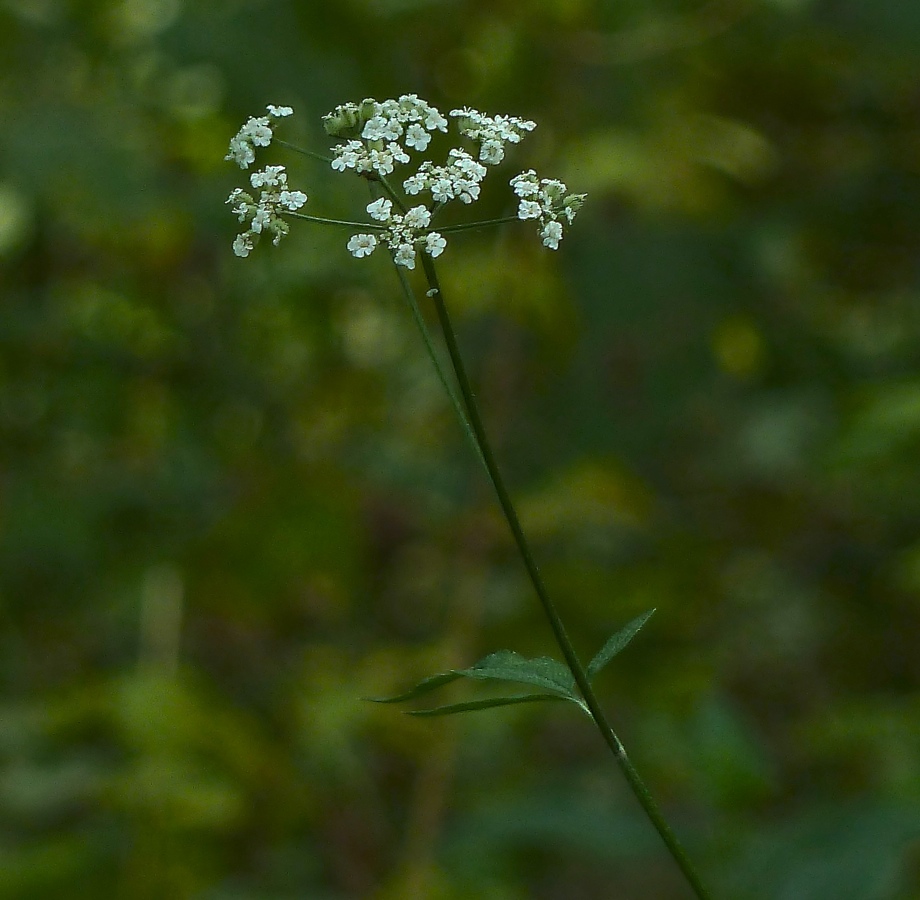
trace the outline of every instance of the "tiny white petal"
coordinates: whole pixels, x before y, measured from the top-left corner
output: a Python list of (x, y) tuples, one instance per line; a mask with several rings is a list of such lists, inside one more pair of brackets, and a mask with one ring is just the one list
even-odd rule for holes
[(268, 105), (266, 108), (271, 116), (277, 117), (281, 118), (293, 115), (293, 109), (289, 106), (282, 106)]

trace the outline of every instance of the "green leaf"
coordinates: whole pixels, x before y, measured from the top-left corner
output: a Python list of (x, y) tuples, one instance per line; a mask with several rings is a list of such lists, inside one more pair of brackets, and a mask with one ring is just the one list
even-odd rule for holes
[(507, 697), (491, 698), (475, 701), (464, 702), (408, 712), (412, 716), (428, 717), (448, 715), (516, 704), (547, 701), (562, 702), (571, 699), (557, 694), (528, 694)]
[(593, 679), (610, 661), (628, 645), (656, 610), (652, 609), (635, 618), (609, 638), (605, 644), (588, 665), (586, 671), (589, 679)]
[(398, 703), (413, 699), (461, 678), (464, 674), (462, 670), (452, 670), (447, 672), (428, 677), (420, 682), (413, 688), (401, 694), (390, 697), (372, 697), (362, 698), (368, 701), (378, 703)]
[(532, 685), (582, 705), (573, 677), (564, 664), (550, 657), (526, 658), (508, 649), (490, 654), (469, 668), (452, 670), (428, 677), (408, 691), (392, 697), (382, 698), (365, 698), (372, 702), (385, 703), (397, 703), (414, 699), (463, 677), (479, 680), (499, 680)]
[(478, 662), (471, 668), (459, 671), (464, 676), (481, 680), (500, 680), (533, 685), (551, 691), (576, 702), (580, 700), (573, 677), (567, 667), (559, 661), (548, 657), (528, 658), (509, 650), (502, 650), (491, 654)]

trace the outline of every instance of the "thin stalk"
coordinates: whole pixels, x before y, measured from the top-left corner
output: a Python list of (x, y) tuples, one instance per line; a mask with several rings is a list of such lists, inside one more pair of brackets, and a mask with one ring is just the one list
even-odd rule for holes
[(546, 589), (492, 451), (464, 365), (450, 317), (445, 304), (433, 260), (424, 253), (419, 253), (430, 289), (429, 294), (434, 302), (458, 385), (465, 404), (468, 418), (480, 448), (483, 460), (524, 564), (559, 647), (580, 690), (590, 714), (602, 737), (607, 744), (634, 794), (699, 900), (711, 900), (686, 852), (660, 810), (629, 758), (623, 745), (608, 722), (558, 613)]
[(303, 214), (292, 211), (284, 210), (282, 214), (285, 216), (289, 216), (322, 224), (328, 224), (353, 228), (357, 228), (375, 230), (383, 230), (386, 226), (379, 223), (359, 222), (312, 216), (307, 214)]
[(439, 227), (438, 231), (442, 233), (449, 233), (482, 228), (519, 221), (519, 217), (515, 215), (469, 223), (450, 225)]
[(305, 156), (327, 163), (332, 163), (332, 158), (322, 154), (302, 148), (296, 145), (274, 136), (274, 141), (279, 145)]
[(460, 400), (450, 382), (435, 348), (430, 331), (422, 315), (413, 291), (402, 266), (395, 265), (396, 272), (416, 324), (422, 336), (426, 349), (441, 383), (447, 393), (464, 433), (484, 467), (488, 470), (478, 441), (464, 410), (463, 405)]

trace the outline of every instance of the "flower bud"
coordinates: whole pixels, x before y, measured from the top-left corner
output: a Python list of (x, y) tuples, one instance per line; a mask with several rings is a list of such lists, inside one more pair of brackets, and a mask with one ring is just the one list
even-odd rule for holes
[(331, 137), (354, 137), (359, 134), (363, 123), (359, 116), (359, 107), (355, 104), (349, 103), (344, 105), (337, 106), (335, 110), (323, 117), (323, 127)]

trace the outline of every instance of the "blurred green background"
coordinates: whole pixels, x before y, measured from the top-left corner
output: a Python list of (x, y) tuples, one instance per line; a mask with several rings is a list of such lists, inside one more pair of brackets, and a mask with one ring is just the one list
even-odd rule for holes
[[(245, 177), (223, 158), (230, 135), (268, 103), (294, 105), (283, 136), (320, 152), (329, 147), (318, 118), (339, 102), (416, 92), (446, 111), (458, 105), (531, 117), (540, 125), (486, 183), (480, 217), (509, 212), (506, 178), (531, 165), (590, 198), (556, 255), (541, 249), (532, 223), (454, 237), (439, 266), (502, 461), (548, 581), (583, 655), (591, 655), (615, 627), (654, 605), (659, 613), (599, 684), (613, 722), (719, 898), (740, 900), (917, 900), (920, 884), (920, 4), (898, 0), (345, 0), (333, 4), (223, 0), (5, 0), (0, 8), (0, 641), (0, 898), (259, 900), (680, 898), (689, 894), (591, 727), (567, 708), (524, 708), (428, 721), (360, 701), (505, 646), (535, 656), (554, 649), (493, 500), (450, 412), (383, 254), (358, 262), (345, 251), (346, 232), (302, 224), (277, 250), (266, 242), (246, 261), (229, 251), (237, 226), (223, 199)], [(315, 215), (361, 216), (365, 186), (273, 146), (261, 160), (286, 163)]]

